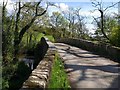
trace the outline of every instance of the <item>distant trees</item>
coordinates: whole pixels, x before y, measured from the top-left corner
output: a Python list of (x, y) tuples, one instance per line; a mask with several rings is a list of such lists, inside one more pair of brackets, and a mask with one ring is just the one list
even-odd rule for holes
[(76, 23), (75, 23), (78, 36), (78, 38), (88, 39), (87, 38), (89, 37), (87, 28), (86, 27), (86, 22), (83, 20), (87, 17), (80, 15), (81, 11), (81, 8), (77, 8), (74, 12), (75, 15), (77, 20)]
[(76, 33), (75, 26), (75, 22), (76, 18), (75, 17), (74, 8), (73, 7), (69, 7), (68, 11), (64, 11), (62, 12), (65, 18), (68, 22), (69, 36), (69, 37), (74, 38), (72, 37), (77, 36), (75, 35)]
[(83, 38), (85, 39), (87, 35), (88, 30), (87, 30), (84, 20), (85, 17), (81, 16), (80, 13), (81, 8), (76, 9), (72, 8), (69, 8), (69, 11), (62, 11), (62, 13), (60, 12), (53, 12), (51, 17), (50, 15), (50, 27), (51, 25), (54, 30), (54, 33), (57, 32), (56, 34), (58, 35), (54, 37), (64, 37), (79, 38)]
[[(61, 13), (57, 12), (53, 12), (51, 17), (50, 18), (50, 27), (51, 25), (53, 30), (54, 30), (53, 34), (54, 33), (53, 35), (55, 38), (64, 37), (66, 36), (66, 32), (68, 24), (67, 20), (63, 17)], [(56, 31), (56, 35), (55, 33)]]
[(76, 8), (76, 9), (71, 7), (70, 6), (68, 11), (64, 11), (62, 12), (64, 16), (64, 19), (65, 17), (68, 22), (68, 28), (70, 33), (69, 37), (76, 38), (84, 38), (85, 39), (87, 34), (87, 30), (88, 31), (86, 27), (86, 23), (84, 21), (85, 17), (81, 15), (80, 16), (81, 10), (81, 8)]

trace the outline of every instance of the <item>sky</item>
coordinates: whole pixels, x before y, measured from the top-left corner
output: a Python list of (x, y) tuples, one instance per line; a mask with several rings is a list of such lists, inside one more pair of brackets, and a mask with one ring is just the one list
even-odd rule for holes
[[(91, 33), (94, 33), (95, 26), (92, 24), (93, 19), (92, 16), (97, 17), (101, 16), (100, 15), (99, 11), (90, 12), (92, 11), (96, 8), (92, 7), (91, 0), (45, 0), (45, 2), (48, 1), (54, 3), (55, 5), (60, 7), (60, 9), (57, 8), (52, 6), (50, 7), (49, 7), (48, 11), (49, 15), (52, 15), (52, 12), (58, 11), (59, 12), (64, 11), (68, 11), (69, 7), (77, 8), (81, 8), (80, 12), (79, 14), (88, 18), (84, 19), (86, 20), (84, 21), (88, 23), (86, 25), (87, 27)], [(13, 8), (13, 7), (12, 3), (17, 1), (19, 0), (8, 0), (8, 3), (7, 8), (10, 14), (12, 12)], [(102, 0), (104, 2), (104, 7), (111, 5), (113, 4), (111, 3), (115, 3), (120, 1), (120, 0)], [(118, 13), (118, 6), (117, 4), (115, 8), (110, 8), (108, 13), (107, 11), (107, 13), (111, 15), (114, 13), (112, 12)], [(22, 1), (31, 2), (36, 1), (36, 2), (40, 0), (24, 0)], [(1, 4), (3, 0), (0, 0), (0, 2)], [(97, 1), (101, 1), (101, 0), (97, 0)]]

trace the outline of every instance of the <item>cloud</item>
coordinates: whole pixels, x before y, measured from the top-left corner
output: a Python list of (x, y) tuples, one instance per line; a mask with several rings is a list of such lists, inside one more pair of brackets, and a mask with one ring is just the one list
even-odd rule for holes
[(68, 11), (69, 8), (67, 4), (63, 3), (60, 3), (59, 5), (61, 10), (64, 11)]
[[(48, 11), (50, 16), (52, 15), (52, 12), (60, 12), (61, 13), (62, 11), (68, 11), (69, 10), (69, 6), (66, 4), (65, 3), (55, 3), (55, 6), (49, 6)], [(56, 7), (55, 7), (56, 6)]]
[(79, 14), (80, 15), (88, 17), (92, 17), (92, 16), (96, 17), (100, 17), (100, 12), (98, 11), (93, 12), (87, 11), (80, 11)]
[(56, 3), (55, 4), (56, 6), (60, 8), (61, 11), (68, 11), (69, 7), (67, 4), (63, 3), (58, 3), (60, 4)]
[(60, 5), (57, 3), (54, 4), (58, 7)]

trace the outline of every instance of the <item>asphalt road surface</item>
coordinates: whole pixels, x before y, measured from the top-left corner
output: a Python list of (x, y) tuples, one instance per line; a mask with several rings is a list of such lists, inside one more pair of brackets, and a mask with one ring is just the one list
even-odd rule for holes
[(103, 88), (105, 90), (109, 90), (110, 88), (114, 88), (114, 90), (120, 90), (120, 89), (118, 89), (120, 86), (120, 77), (119, 72), (120, 70), (119, 63), (113, 61), (109, 59), (102, 57), (98, 55), (96, 55), (91, 52), (75, 47), (66, 44), (60, 43), (55, 43), (56, 49), (57, 47), (58, 52), (64, 63), (65, 67), (65, 71), (67, 72), (68, 78), (70, 82), (72, 88), (80, 89), (81, 88)]

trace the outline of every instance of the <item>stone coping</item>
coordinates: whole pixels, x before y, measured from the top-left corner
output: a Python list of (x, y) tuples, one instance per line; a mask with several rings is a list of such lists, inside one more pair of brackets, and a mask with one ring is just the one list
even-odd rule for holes
[(29, 77), (23, 84), (22, 88), (20, 90), (28, 89), (32, 88), (36, 89), (41, 88), (47, 88), (48, 82), (49, 84), (49, 79), (51, 71), (54, 58), (55, 57), (56, 49), (53, 43), (47, 40), (47, 43), (49, 46), (48, 50), (43, 59), (44, 60), (41, 60), (36, 68), (37, 69), (34, 69)]

